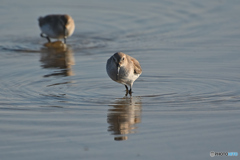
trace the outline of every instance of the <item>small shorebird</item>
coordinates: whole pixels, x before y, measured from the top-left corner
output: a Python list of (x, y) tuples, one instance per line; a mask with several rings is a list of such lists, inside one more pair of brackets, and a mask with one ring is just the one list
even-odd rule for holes
[[(112, 80), (122, 84), (125, 85), (126, 89), (126, 97), (129, 92), (130, 96), (132, 93), (132, 87), (135, 80), (141, 75), (142, 71), (140, 64), (136, 59), (128, 55), (121, 52), (118, 52), (116, 53), (108, 59), (106, 66), (106, 68), (108, 75)], [(130, 90), (128, 90), (128, 86), (130, 86)]]
[(39, 26), (42, 32), (40, 35), (41, 37), (45, 38), (51, 43), (50, 38), (60, 39), (64, 39), (64, 43), (66, 43), (66, 38), (72, 35), (74, 31), (75, 27), (74, 21), (71, 16), (67, 15), (68, 14), (62, 15), (56, 15), (52, 14), (54, 15), (48, 15), (44, 17), (39, 17), (38, 22), (39, 20)]

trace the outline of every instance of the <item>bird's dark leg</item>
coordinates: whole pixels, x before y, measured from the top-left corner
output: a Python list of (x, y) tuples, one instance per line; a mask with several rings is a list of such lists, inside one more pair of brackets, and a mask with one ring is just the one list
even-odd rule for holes
[(66, 38), (64, 38), (64, 42), (66, 45)]
[(129, 94), (133, 93), (131, 88), (129, 91)]
[(49, 37), (46, 37), (46, 38), (50, 44), (50, 42), (51, 42)]
[(46, 37), (41, 33), (40, 36), (44, 38)]
[(128, 92), (128, 88), (126, 84), (125, 87)]
[(49, 43), (51, 42), (49, 37), (48, 36), (44, 36), (42, 32), (40, 35), (40, 36), (47, 39)]
[(127, 96), (129, 91), (128, 90), (127, 84), (126, 86), (125, 84), (126, 92), (125, 96)]
[(131, 84), (129, 92), (129, 93), (131, 97), (133, 92), (132, 91), (132, 86)]
[(132, 92), (133, 93), (131, 89), (129, 91), (129, 95), (132, 96)]

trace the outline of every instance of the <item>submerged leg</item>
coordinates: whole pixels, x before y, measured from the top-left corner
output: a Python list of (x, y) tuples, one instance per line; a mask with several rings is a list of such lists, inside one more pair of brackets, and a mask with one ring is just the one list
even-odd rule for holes
[(40, 36), (47, 39), (49, 43), (51, 42), (49, 37), (48, 36), (44, 36), (42, 32), (40, 35)]

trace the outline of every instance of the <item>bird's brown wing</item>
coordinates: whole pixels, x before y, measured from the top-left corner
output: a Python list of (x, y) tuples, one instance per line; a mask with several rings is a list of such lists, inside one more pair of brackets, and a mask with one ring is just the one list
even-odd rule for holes
[(134, 73), (137, 74), (141, 74), (142, 72), (142, 70), (140, 64), (135, 58), (131, 57), (131, 61), (133, 62), (134, 66)]

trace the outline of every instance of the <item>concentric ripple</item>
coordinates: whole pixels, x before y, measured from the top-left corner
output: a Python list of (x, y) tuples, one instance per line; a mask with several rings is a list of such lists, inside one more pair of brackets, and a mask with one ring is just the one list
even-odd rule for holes
[[(24, 0), (15, 2), (7, 1), (1, 2), (0, 16), (1, 20), (0, 39), (0, 107), (1, 159), (54, 159), (97, 159), (101, 160), (110, 159), (160, 159), (198, 159), (208, 159), (210, 151), (235, 151), (239, 146), (239, 132), (240, 76), (239, 72), (240, 62), (239, 1), (207, 0), (196, 1), (188, 0), (163, 0), (133, 1), (123, 0), (119, 1), (103, 0), (80, 1), (76, 0), (55, 2), (47, 0), (35, 1)], [(111, 80), (106, 73), (106, 63), (108, 58), (118, 51), (124, 52), (135, 58), (140, 62), (143, 72), (141, 76), (134, 82), (132, 96), (125, 97), (125, 86)], [(39, 36), (40, 32), (37, 22), (38, 17), (53, 13), (63, 13), (70, 14), (75, 21), (76, 28), (74, 34), (67, 39), (67, 45), (58, 41), (47, 45), (47, 40)], [(128, 140), (119, 143), (120, 140)]]

